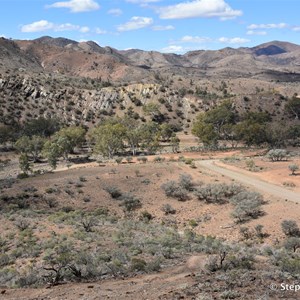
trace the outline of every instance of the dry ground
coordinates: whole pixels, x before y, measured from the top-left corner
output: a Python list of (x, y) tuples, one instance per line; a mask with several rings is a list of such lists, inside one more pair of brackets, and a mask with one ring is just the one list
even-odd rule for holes
[[(235, 224), (230, 214), (232, 210), (231, 204), (218, 205), (202, 203), (192, 196), (189, 200), (182, 202), (165, 196), (161, 188), (162, 184), (168, 180), (178, 180), (179, 174), (186, 173), (192, 175), (195, 182), (200, 181), (207, 183), (233, 182), (232, 180), (221, 175), (201, 167), (193, 168), (183, 162), (174, 161), (170, 162), (170, 157), (177, 158), (182, 155), (187, 158), (200, 159), (216, 158), (220, 159), (225, 157), (240, 156), (242, 159), (224, 167), (245, 172), (245, 157), (251, 156), (260, 172), (250, 172), (254, 177), (282, 186), (283, 181), (290, 181), (295, 184), (294, 191), (300, 193), (300, 176), (289, 176), (289, 171), (287, 167), (291, 162), (269, 162), (260, 157), (256, 157), (257, 152), (250, 152), (242, 153), (238, 151), (217, 153), (186, 153), (178, 155), (160, 155), (167, 160), (159, 163), (153, 162), (153, 157), (149, 157), (149, 162), (144, 164), (136, 161), (119, 165), (115, 164), (99, 164), (95, 162), (88, 164), (74, 165), (69, 168), (63, 167), (54, 172), (18, 181), (9, 189), (4, 192), (8, 195), (13, 195), (29, 187), (35, 187), (39, 193), (56, 199), (60, 207), (70, 207), (87, 211), (92, 211), (99, 207), (108, 208), (110, 215), (120, 218), (124, 217), (123, 209), (119, 205), (118, 201), (111, 199), (110, 195), (103, 189), (108, 186), (117, 186), (121, 191), (132, 193), (142, 200), (142, 208), (134, 212), (133, 218), (138, 219), (142, 211), (148, 211), (154, 218), (151, 222), (168, 224), (182, 233), (185, 229), (191, 229), (198, 234), (215, 236), (228, 241), (241, 241), (240, 226)], [(31, 290), (5, 290), (4, 299), (122, 299), (180, 299), (180, 295), (186, 295), (185, 289), (189, 288), (195, 291), (196, 295), (213, 296), (212, 290), (196, 288), (200, 279), (195, 279), (195, 270), (191, 270), (183, 261), (178, 267), (167, 268), (161, 273), (150, 275), (141, 275), (133, 279), (117, 280), (112, 280), (90, 284), (71, 284), (56, 287), (52, 290), (45, 289)], [(300, 223), (299, 205), (270, 195), (264, 195), (267, 202), (263, 207), (266, 215), (242, 225), (253, 229), (258, 223), (264, 226), (264, 231), (270, 235), (259, 243), (274, 245), (283, 240), (284, 236), (282, 232), (280, 223), (286, 219), (293, 219)], [(53, 234), (71, 234), (69, 226), (51, 223), (48, 219), (35, 219), (34, 233), (40, 238), (48, 238)], [(16, 230), (12, 222), (1, 216), (0, 227), (2, 234)], [(176, 214), (166, 216), (161, 208), (165, 204), (169, 204), (176, 210)], [(197, 259), (196, 274), (204, 266), (204, 258)], [(269, 290), (265, 287), (259, 291), (266, 290), (266, 295), (272, 299), (277, 299), (278, 294), (269, 294)], [(300, 163), (299, 158), (293, 158), (293, 163)], [(196, 221), (197, 226), (191, 226), (191, 220)], [(187, 299), (198, 299), (194, 295)], [(291, 293), (288, 299), (295, 299)], [(49, 192), (52, 188), (56, 192)]]
[[(182, 230), (189, 227), (189, 220), (196, 220), (199, 224), (193, 229), (198, 233), (212, 235), (232, 240), (239, 240), (239, 226), (235, 226), (230, 214), (232, 207), (229, 203), (224, 205), (206, 204), (198, 201), (192, 196), (190, 200), (181, 202), (171, 198), (167, 198), (161, 188), (161, 184), (169, 180), (177, 180), (181, 173), (191, 174), (194, 180), (206, 183), (232, 182), (232, 180), (201, 167), (194, 169), (181, 162), (167, 162), (159, 163), (149, 162), (145, 164), (135, 162), (131, 163), (99, 165), (95, 162), (90, 164), (80, 165), (73, 165), (68, 171), (66, 167), (51, 173), (19, 181), (7, 194), (14, 193), (23, 189), (28, 186), (34, 186), (43, 195), (48, 188), (55, 188), (61, 190), (60, 194), (55, 196), (61, 206), (71, 206), (85, 210), (90, 210), (100, 206), (109, 208), (111, 212), (122, 217), (123, 213), (117, 202), (112, 200), (104, 188), (108, 186), (117, 186), (121, 191), (133, 193), (142, 200), (142, 210), (147, 210), (154, 216), (156, 222), (165, 221), (166, 217), (161, 209), (164, 204), (170, 204), (177, 211), (176, 215), (166, 218), (171, 220)], [(270, 235), (270, 241), (282, 237), (280, 222), (285, 219), (294, 219), (300, 222), (299, 205), (295, 203), (287, 202), (283, 199), (268, 195), (264, 195), (268, 203), (263, 207), (267, 215), (246, 224), (251, 227), (260, 224), (264, 225), (265, 229)], [(300, 192), (300, 176), (289, 176), (288, 165), (292, 162), (269, 162), (259, 157), (254, 159), (257, 166), (263, 170), (256, 172), (251, 172), (252, 175), (263, 180), (282, 186), (283, 181), (293, 182), (296, 187), (291, 189), (296, 192)], [(229, 157), (239, 152), (233, 152), (210, 154), (188, 153), (182, 154), (187, 158), (199, 159)], [(244, 168), (246, 160), (242, 159), (231, 166), (226, 164), (227, 169)], [(75, 188), (81, 176), (87, 180), (82, 187)], [(171, 157), (177, 159), (179, 155), (163, 155), (167, 161)], [(74, 190), (73, 196), (66, 194), (68, 189)], [(87, 196), (91, 200), (87, 203), (82, 200)], [(299, 158), (292, 161), (299, 164)]]

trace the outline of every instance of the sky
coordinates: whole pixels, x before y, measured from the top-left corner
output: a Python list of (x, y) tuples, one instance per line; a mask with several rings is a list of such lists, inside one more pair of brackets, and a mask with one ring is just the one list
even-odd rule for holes
[(299, 0), (56, 0), (0, 0), (0, 36), (15, 39), (34, 39), (42, 36), (63, 37), (78, 41), (94, 41), (101, 46), (109, 46), (120, 50), (131, 49), (137, 49), (176, 53), (180, 54), (194, 50), (214, 50), (229, 47), (252, 47), (267, 42), (275, 40), (285, 41), (300, 44), (300, 20), (299, 15), (300, 5)]

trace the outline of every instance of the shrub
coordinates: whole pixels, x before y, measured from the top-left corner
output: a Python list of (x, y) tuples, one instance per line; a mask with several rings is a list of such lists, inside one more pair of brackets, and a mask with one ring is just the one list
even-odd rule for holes
[(151, 272), (156, 272), (160, 271), (161, 267), (161, 263), (160, 259), (156, 259), (154, 260), (149, 262), (146, 267), (146, 271)]
[(205, 186), (199, 188), (195, 190), (195, 194), (198, 199), (199, 200), (203, 200), (209, 203), (215, 203), (222, 204), (228, 202), (228, 199), (238, 194), (245, 189), (241, 186), (236, 184), (231, 184), (229, 185), (221, 183), (223, 184), (209, 184)]
[(158, 162), (157, 163), (165, 161), (165, 158), (163, 157), (157, 156), (154, 158), (154, 162)]
[(5, 254), (0, 254), (0, 266), (2, 267), (10, 264), (10, 259), (9, 255), (8, 255), (4, 253)]
[(115, 160), (115, 161), (117, 164), (121, 164), (123, 159), (122, 157), (117, 157)]
[(281, 260), (280, 265), (282, 271), (287, 272), (291, 274), (296, 276), (299, 275), (300, 271), (300, 258), (298, 257), (288, 257)]
[(150, 179), (146, 178), (142, 180), (141, 183), (146, 184), (144, 185), (149, 185), (151, 183)]
[(175, 198), (179, 200), (180, 201), (184, 201), (189, 199), (188, 191), (177, 183), (178, 182), (173, 181), (169, 181), (165, 183), (160, 187), (165, 191), (166, 196)]
[(103, 189), (105, 190), (105, 191), (109, 193), (112, 198), (115, 199), (119, 200), (122, 196), (122, 192), (119, 190), (120, 189), (114, 186), (110, 186)]
[(232, 290), (227, 290), (223, 292), (222, 292), (220, 296), (222, 300), (223, 299), (231, 299), (240, 298), (241, 294), (239, 292)]
[(194, 162), (194, 160), (190, 158), (186, 158), (185, 160), (185, 164), (190, 165)]
[(293, 165), (289, 165), (288, 167), (291, 172), (292, 172), (291, 175), (296, 175), (296, 173), (295, 172), (299, 170), (299, 166), (296, 164), (291, 164)]
[(291, 188), (296, 187), (295, 183), (294, 183), (290, 181), (286, 181), (282, 183), (284, 186), (289, 187)]
[(131, 266), (130, 267), (132, 271), (145, 271), (147, 263), (143, 259), (137, 258), (133, 257), (135, 258), (132, 258), (131, 262)]
[(283, 149), (273, 149), (269, 151), (266, 156), (272, 161), (274, 162), (277, 161), (281, 161), (287, 158), (287, 151)]
[(44, 202), (50, 207), (48, 208), (55, 208), (58, 204), (58, 202), (53, 198), (44, 198)]
[(246, 163), (246, 165), (247, 169), (251, 171), (255, 171), (256, 170), (256, 166), (254, 160), (252, 159), (247, 159), (245, 163)]
[(131, 163), (133, 159), (133, 158), (129, 156), (130, 157), (126, 157), (126, 159), (127, 163)]
[(293, 250), (291, 251), (296, 252), (298, 248), (299, 250), (300, 248), (300, 238), (298, 237), (291, 237), (287, 239), (284, 243), (284, 248), (288, 250)]
[(267, 234), (263, 232), (263, 228), (264, 226), (260, 224), (256, 225), (254, 229), (255, 229), (255, 233), (258, 238), (263, 238), (269, 235), (267, 235)]
[(80, 176), (79, 179), (80, 182), (86, 182), (87, 180), (84, 176)]
[(93, 231), (93, 227), (97, 225), (98, 223), (94, 216), (83, 215), (81, 218), (80, 223), (83, 227), (86, 232), (91, 232)]
[(232, 197), (231, 201), (235, 206), (233, 213), (232, 211), (232, 216), (238, 220), (238, 222), (243, 222), (248, 220), (252, 218), (257, 218), (260, 214), (261, 216), (262, 212), (261, 207), (264, 202), (262, 195), (256, 192), (242, 192)]
[(282, 230), (285, 235), (289, 237), (296, 237), (300, 236), (300, 231), (298, 226), (296, 222), (297, 221), (291, 220), (284, 220), (281, 224)]
[(140, 157), (139, 156), (138, 161), (143, 161), (141, 162), (145, 163), (149, 160), (148, 159), (147, 157)]
[(123, 201), (121, 205), (124, 206), (125, 211), (130, 212), (135, 210), (141, 207), (142, 205), (140, 200), (133, 195), (131, 194), (127, 194), (121, 197)]
[(140, 220), (148, 222), (153, 219), (153, 218), (152, 214), (147, 211), (143, 211), (142, 213), (141, 211)]
[(166, 215), (170, 214), (174, 214), (176, 213), (176, 209), (175, 209), (169, 204), (164, 204), (161, 209), (165, 214)]
[(192, 227), (197, 227), (198, 225), (197, 221), (193, 219), (189, 220), (189, 225)]
[(18, 218), (15, 222), (16, 227), (21, 231), (23, 231), (27, 229), (28, 227), (29, 229), (30, 223), (27, 219), (22, 218)]
[(193, 191), (195, 185), (192, 179), (191, 175), (187, 174), (180, 174), (179, 181), (180, 182), (178, 182), (181, 187), (189, 191)]
[(17, 175), (17, 179), (25, 179), (29, 177), (29, 175), (25, 173), (21, 173)]

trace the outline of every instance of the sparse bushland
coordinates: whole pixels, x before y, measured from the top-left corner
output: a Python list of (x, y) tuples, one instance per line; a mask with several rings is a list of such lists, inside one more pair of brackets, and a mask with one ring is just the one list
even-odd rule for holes
[[(60, 211), (47, 214), (49, 221), (68, 228), (69, 234), (60, 234), (55, 227), (53, 232), (42, 239), (38, 238), (34, 231), (26, 225), (18, 234), (18, 243), (10, 243), (9, 248), (5, 248), (8, 242), (5, 237), (1, 239), (1, 250), (6, 249), (7, 254), (0, 256), (0, 263), (2, 267), (15, 265), (14, 272), (9, 276), (5, 276), (0, 272), (0, 284), (9, 286), (13, 284), (18, 287), (39, 286), (45, 284), (55, 285), (68, 281), (89, 281), (104, 278), (131, 276), (137, 273), (156, 272), (160, 270), (162, 263), (169, 261), (168, 264), (176, 263), (178, 257), (185, 255), (191, 251), (195, 252), (214, 253), (221, 242), (214, 238), (198, 236), (191, 232), (186, 232), (183, 236), (178, 234), (176, 230), (150, 222), (149, 213), (142, 212), (143, 221), (125, 220), (117, 220), (110, 217), (109, 212), (99, 209), (92, 212), (75, 211), (69, 212)], [(19, 258), (34, 259), (32, 267), (20, 272), (16, 263), (15, 256)], [(113, 250), (110, 248), (113, 242)]]

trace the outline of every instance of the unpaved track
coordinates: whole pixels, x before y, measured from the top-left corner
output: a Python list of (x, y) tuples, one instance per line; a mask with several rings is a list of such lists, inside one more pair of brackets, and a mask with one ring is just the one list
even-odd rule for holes
[(300, 203), (300, 194), (289, 190), (271, 183), (266, 182), (245, 173), (231, 170), (224, 168), (220, 166), (216, 165), (217, 160), (205, 160), (201, 161), (197, 161), (196, 164), (199, 166), (204, 167), (214, 172), (224, 175), (242, 183), (248, 185), (252, 186), (256, 189), (263, 192), (274, 196), (282, 199), (298, 203)]

